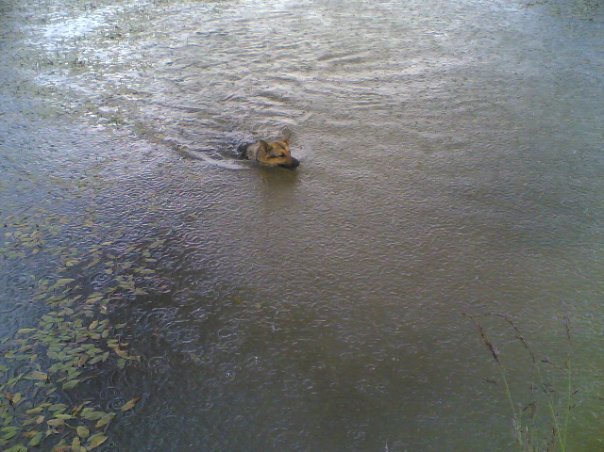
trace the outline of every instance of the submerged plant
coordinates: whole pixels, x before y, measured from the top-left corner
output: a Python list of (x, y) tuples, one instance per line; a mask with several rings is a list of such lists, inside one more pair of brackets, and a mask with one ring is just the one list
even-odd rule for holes
[[(523, 407), (515, 403), (507, 376), (509, 372), (502, 361), (500, 353), (488, 336), (483, 326), (472, 316), (465, 314), (475, 325), (484, 344), (497, 366), (504, 388), (504, 392), (512, 413), (513, 433), (515, 441), (520, 450), (527, 452), (534, 452), (544, 450), (557, 450), (564, 452), (568, 451), (568, 427), (572, 409), (572, 398), (573, 394), (572, 381), (571, 353), (572, 341), (569, 318), (565, 318), (564, 322), (565, 334), (569, 347), (564, 366), (566, 377), (566, 386), (564, 392), (558, 392), (555, 386), (546, 380), (543, 368), (543, 364), (552, 364), (548, 359), (539, 359), (517, 325), (510, 317), (505, 315), (500, 316), (511, 326), (515, 334), (515, 338), (528, 353), (533, 368), (537, 377), (536, 383), (530, 385), (534, 394), (540, 393), (545, 396), (545, 405), (547, 409), (549, 422), (549, 438), (544, 438), (543, 434), (538, 428), (535, 422), (538, 405), (537, 398), (533, 399)], [(561, 413), (557, 408), (560, 404), (564, 405)]]

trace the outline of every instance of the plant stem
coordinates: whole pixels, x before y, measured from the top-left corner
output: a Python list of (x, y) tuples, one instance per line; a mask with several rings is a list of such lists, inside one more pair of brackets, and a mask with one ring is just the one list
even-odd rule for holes
[(564, 438), (564, 445), (566, 446), (567, 442), (568, 426), (570, 416), (572, 391), (571, 380), (572, 373), (571, 372), (571, 361), (570, 356), (567, 359), (568, 378), (567, 397), (567, 409), (565, 415)]
[(509, 387), (503, 366), (499, 362), (499, 366), (501, 374), (505, 389), (505, 392), (513, 414), (514, 426), (516, 431), (514, 432), (517, 440), (522, 445), (522, 440), (521, 435), (522, 437), (521, 421), (519, 417), (516, 412), (513, 401), (510, 388)]
[[(561, 452), (566, 452), (566, 445), (562, 438), (562, 433), (560, 429), (557, 416), (556, 416), (552, 398), (549, 392), (545, 389), (547, 396), (547, 401), (553, 422)], [(541, 373), (541, 369), (539, 365), (535, 363), (537, 370), (539, 380), (543, 386), (544, 380)]]

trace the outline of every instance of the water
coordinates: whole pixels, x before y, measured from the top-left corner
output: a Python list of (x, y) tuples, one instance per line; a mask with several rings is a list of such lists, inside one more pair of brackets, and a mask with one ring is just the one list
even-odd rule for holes
[[(142, 397), (136, 408), (118, 416), (108, 431), (108, 450), (513, 450), (512, 417), (499, 372), (470, 317), (479, 321), (502, 355), (514, 400), (541, 446), (550, 439), (546, 386), (560, 416), (564, 415), (568, 350), (572, 359), (573, 408), (567, 442), (573, 451), (602, 449), (601, 350), (604, 255), (604, 169), (602, 7), (592, 2), (530, 4), (507, 1), (422, 2), (250, 1), (209, 2), (3, 2), (0, 146), (2, 171), (0, 215), (9, 232), (42, 227), (45, 242), (35, 254), (7, 255), (15, 238), (4, 235), (0, 310), (11, 320), (0, 327), (4, 337), (33, 324), (49, 308), (29, 301), (40, 279), (72, 278), (82, 296), (111, 287), (114, 275), (101, 266), (106, 259), (145, 292), (113, 297), (108, 316), (113, 323), (127, 323), (123, 337), (141, 359), (120, 370), (111, 357), (78, 392), (59, 391), (59, 400), (85, 398), (106, 410), (117, 410), (132, 396)], [(236, 146), (246, 140), (287, 136), (293, 153), (302, 163), (297, 171), (267, 169), (233, 159)], [(544, 363), (541, 380), (514, 330), (500, 315), (510, 316)], [(97, 255), (100, 263), (69, 265), (64, 256), (83, 260)], [(534, 400), (539, 408), (533, 425), (526, 413)], [(573, 337), (566, 338), (566, 317)]]

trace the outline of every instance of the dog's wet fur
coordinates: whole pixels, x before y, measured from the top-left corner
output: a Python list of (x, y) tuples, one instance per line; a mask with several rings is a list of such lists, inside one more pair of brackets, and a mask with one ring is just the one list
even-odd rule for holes
[(270, 143), (263, 140), (260, 140), (254, 143), (241, 144), (238, 148), (238, 152), (239, 158), (243, 159), (254, 160), (264, 165), (281, 167), (291, 169), (298, 168), (300, 161), (291, 156), (288, 140), (276, 141)]

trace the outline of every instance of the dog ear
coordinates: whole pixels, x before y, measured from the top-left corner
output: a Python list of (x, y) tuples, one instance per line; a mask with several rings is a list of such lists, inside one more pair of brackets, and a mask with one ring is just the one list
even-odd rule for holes
[(284, 142), (286, 146), (289, 146), (289, 139), (284, 139), (283, 142), (283, 144)]
[(259, 149), (266, 154), (270, 153), (271, 149), (271, 147), (267, 142), (263, 140), (259, 140), (258, 142), (259, 146)]

